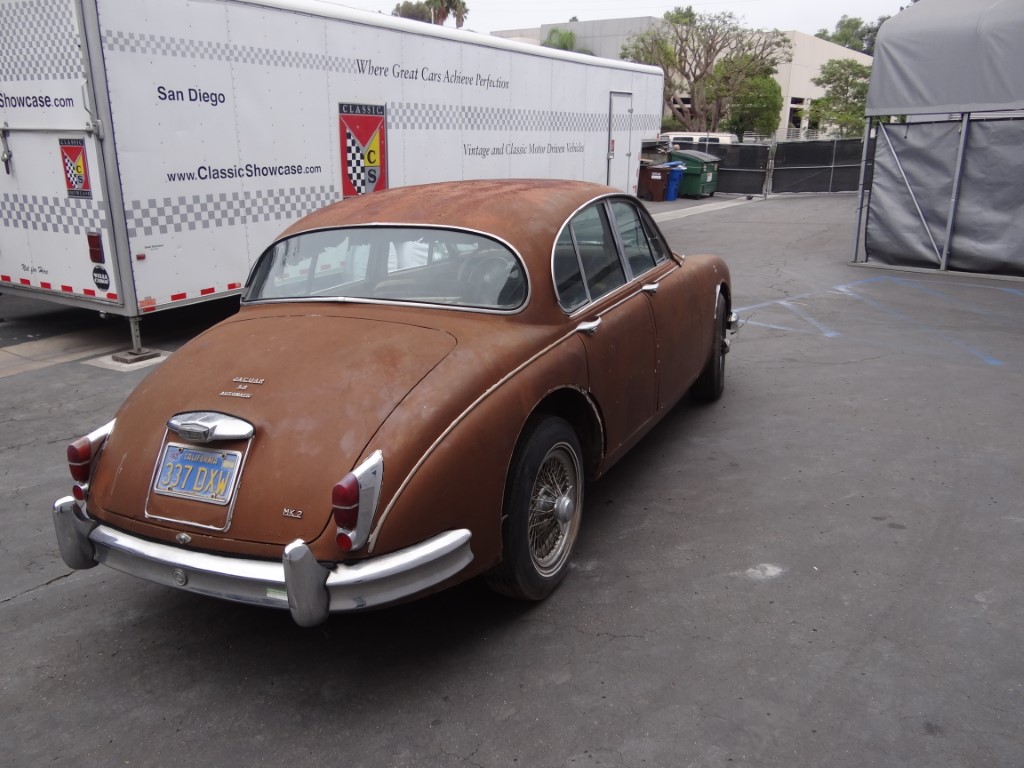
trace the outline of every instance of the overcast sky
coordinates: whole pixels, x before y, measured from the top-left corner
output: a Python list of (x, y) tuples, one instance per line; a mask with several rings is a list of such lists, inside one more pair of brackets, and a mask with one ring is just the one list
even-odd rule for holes
[[(703, 13), (732, 12), (751, 28), (777, 28), (784, 31), (794, 30), (813, 34), (823, 27), (831, 30), (843, 14), (873, 21), (883, 15), (892, 16), (911, 0), (691, 0), (677, 3), (646, 0), (627, 2), (620, 0), (465, 0), (470, 11), (464, 28), (485, 33), (501, 30), (527, 28), (567, 21), (575, 15), (580, 21), (643, 16), (660, 16), (678, 5), (692, 5), (695, 10)], [(350, 7), (390, 14), (398, 0), (335, 0)]]

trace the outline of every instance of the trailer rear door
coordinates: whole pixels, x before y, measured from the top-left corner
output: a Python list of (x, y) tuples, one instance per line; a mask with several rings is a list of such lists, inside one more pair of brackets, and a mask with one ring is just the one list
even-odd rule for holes
[(87, 48), (75, 0), (0, 0), (0, 133), (2, 137), (0, 176), (0, 201), (4, 213), (0, 221), (0, 289), (40, 293), (66, 303), (96, 306), (118, 312), (124, 304), (114, 253), (97, 122), (91, 112), (89, 81), (85, 60)]

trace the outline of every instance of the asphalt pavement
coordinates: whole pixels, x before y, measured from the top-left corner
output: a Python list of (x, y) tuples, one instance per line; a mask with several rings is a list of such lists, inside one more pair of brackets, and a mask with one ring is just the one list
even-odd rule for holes
[[(96, 364), (129, 337), (123, 321), (10, 296), (0, 296), (0, 745), (0, 766), (360, 766), (586, 768), (812, 766), (1019, 767), (1024, 764), (1024, 472), (1024, 282), (897, 271), (850, 264), (856, 196), (800, 195), (748, 199), (724, 197), (650, 205), (675, 251), (720, 253), (732, 268), (735, 307), (744, 323), (728, 354), (726, 393), (709, 407), (684, 401), (606, 477), (588, 488), (582, 532), (570, 575), (547, 601), (530, 607), (505, 601), (475, 582), (419, 602), (369, 614), (335, 617), (311, 631), (294, 625), (286, 613), (222, 603), (142, 582), (104, 568), (70, 573), (58, 556), (49, 505), (71, 487), (64, 457), (65, 444), (104, 422), (149, 369), (116, 369)], [(207, 315), (173, 314), (143, 323), (144, 343), (171, 351), (228, 307)]]

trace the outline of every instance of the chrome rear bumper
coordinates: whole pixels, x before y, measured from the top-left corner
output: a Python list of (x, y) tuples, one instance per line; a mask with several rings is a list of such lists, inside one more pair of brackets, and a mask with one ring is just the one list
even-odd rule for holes
[(470, 531), (463, 529), (448, 531), (407, 549), (358, 562), (327, 567), (317, 561), (306, 543), (298, 539), (287, 546), (280, 562), (256, 560), (186, 550), (132, 536), (88, 518), (72, 497), (64, 497), (53, 504), (53, 521), (62, 558), (73, 569), (91, 568), (98, 563), (146, 580), (231, 601), (288, 609), (298, 625), (311, 627), (326, 620), (328, 614), (386, 605), (421, 593), (455, 575), (471, 562)]

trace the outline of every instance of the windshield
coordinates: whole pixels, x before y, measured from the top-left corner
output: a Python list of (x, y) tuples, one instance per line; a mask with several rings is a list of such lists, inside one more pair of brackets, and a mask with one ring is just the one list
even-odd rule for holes
[(261, 256), (248, 283), (244, 300), (317, 299), (341, 298), (419, 303), (498, 310), (516, 309), (525, 301), (527, 284), (523, 265), (506, 245), (478, 233), (442, 229), (405, 227), (357, 227), (312, 231), (276, 243)]

